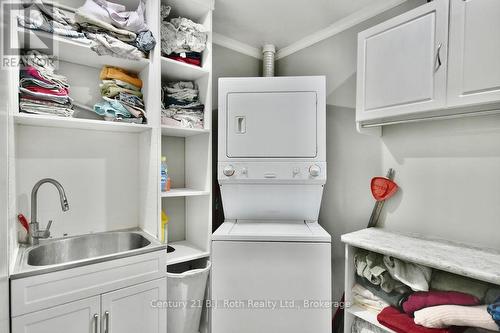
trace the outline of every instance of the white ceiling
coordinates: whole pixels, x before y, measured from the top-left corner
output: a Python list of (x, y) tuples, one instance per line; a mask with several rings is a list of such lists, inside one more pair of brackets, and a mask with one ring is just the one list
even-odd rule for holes
[(264, 44), (269, 43), (275, 44), (278, 49), (289, 45), (317, 31), (327, 27), (335, 22), (369, 6), (379, 6), (392, 1), (389, 0), (256, 0), (216, 0), (214, 13), (213, 28), (215, 32), (254, 47), (260, 47)]

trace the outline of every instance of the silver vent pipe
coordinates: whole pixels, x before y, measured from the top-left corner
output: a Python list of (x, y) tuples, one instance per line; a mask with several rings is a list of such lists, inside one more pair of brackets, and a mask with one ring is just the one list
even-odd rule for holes
[(270, 44), (267, 44), (263, 46), (263, 76), (266, 77), (272, 77), (274, 76), (275, 68), (275, 57), (276, 49), (274, 45)]

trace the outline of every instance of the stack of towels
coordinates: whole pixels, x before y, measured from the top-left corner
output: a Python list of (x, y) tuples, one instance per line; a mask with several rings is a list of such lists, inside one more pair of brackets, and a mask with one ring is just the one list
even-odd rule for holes
[(105, 120), (112, 121), (117, 121), (142, 124), (146, 122), (146, 116), (143, 99), (143, 95), (141, 91), (143, 83), (135, 74), (129, 73), (120, 68), (106, 66), (101, 70), (100, 77), (101, 82), (100, 90), (103, 101), (95, 104), (93, 109), (98, 115), (103, 116)]
[(138, 7), (135, 11), (128, 11), (125, 6), (104, 0), (86, 0), (83, 6), (77, 9), (73, 18), (57, 8), (43, 4), (42, 0), (31, 0), (31, 6), (24, 10), (24, 15), (18, 15), (18, 24), (28, 29), (40, 30), (73, 38), (90, 45), (91, 49), (99, 55), (108, 55), (135, 60), (147, 58), (149, 53), (156, 45), (156, 40), (145, 22), (145, 0), (140, 0)]
[(168, 20), (171, 8), (168, 5), (161, 3), (161, 49), (163, 55), (174, 60), (184, 62), (192, 65), (201, 66), (201, 53), (205, 50), (208, 37), (208, 30), (202, 25), (196, 23), (186, 18), (179, 17)]
[(83, 33), (78, 31), (78, 27), (73, 18), (65, 14), (64, 12), (53, 6), (44, 4), (41, 0), (31, 0), (31, 4), (24, 8), (23, 15), (18, 15), (17, 20), (19, 25), (27, 29), (44, 31), (49, 33), (61, 35), (67, 37), (78, 39), (84, 41), (85, 37)]
[(100, 55), (110, 55), (123, 58), (136, 59), (147, 58), (149, 51), (153, 49), (156, 43), (155, 38), (145, 22), (145, 0), (140, 0), (138, 7), (135, 11), (127, 11), (125, 6), (108, 1), (102, 0), (86, 0), (83, 6), (77, 9), (75, 15), (75, 21), (79, 26), (81, 31), (85, 33), (86, 37), (92, 40), (91, 48)]
[(19, 91), (20, 95), (19, 107), (21, 112), (44, 115), (53, 115), (67, 117), (73, 116), (73, 109), (72, 100), (69, 96), (69, 84), (66, 77), (55, 73), (55, 69), (53, 63), (53, 59), (47, 55), (34, 50), (26, 52), (21, 58), (20, 81)]
[(162, 115), (161, 119), (163, 125), (191, 128), (204, 129), (204, 106), (199, 100), (199, 93), (194, 82), (186, 81), (180, 81), (178, 82), (169, 82), (162, 87)]
[[(378, 312), (377, 318), (380, 323), (396, 332), (437, 333), (462, 332), (468, 327), (500, 332), (500, 289), (492, 285), (449, 273), (431, 269), (420, 265), (403, 261), (392, 257), (366, 251), (360, 251), (355, 255), (356, 283), (352, 289), (352, 297), (354, 303), (367, 309)], [(365, 332), (380, 332), (375, 328), (371, 329), (362, 323), (358, 322), (352, 326), (352, 333)]]

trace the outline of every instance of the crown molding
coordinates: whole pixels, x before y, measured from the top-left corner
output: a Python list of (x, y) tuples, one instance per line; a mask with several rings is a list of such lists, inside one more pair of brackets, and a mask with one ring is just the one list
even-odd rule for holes
[[(332, 37), (365, 21), (404, 3), (409, 0), (392, 0), (382, 4), (368, 6), (349, 15), (339, 20), (327, 27), (311, 34), (289, 45), (278, 50), (276, 54), (276, 59), (281, 59), (324, 40)], [(260, 48), (256, 48), (250, 45), (214, 32), (213, 35), (213, 43), (243, 54), (262, 60), (262, 53)]]
[(257, 48), (239, 41), (220, 34), (213, 31), (212, 38), (212, 42), (218, 45), (232, 50), (241, 53), (258, 59), (262, 59), (262, 52), (260, 48)]
[(280, 59), (290, 55), (315, 44), (338, 34), (363, 22), (403, 3), (408, 0), (393, 0), (383, 4), (370, 6), (357, 11), (339, 20), (327, 27), (305, 37), (289, 45), (278, 50), (276, 55), (276, 59)]

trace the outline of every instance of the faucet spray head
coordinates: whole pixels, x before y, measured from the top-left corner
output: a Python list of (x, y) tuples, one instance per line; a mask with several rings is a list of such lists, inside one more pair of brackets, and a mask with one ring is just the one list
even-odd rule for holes
[(69, 204), (67, 199), (65, 195), (64, 195), (62, 199), (61, 200), (61, 207), (63, 212), (65, 212), (69, 210)]

